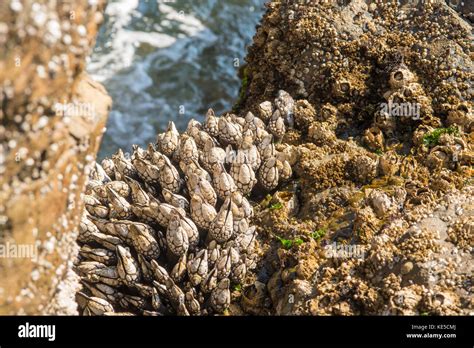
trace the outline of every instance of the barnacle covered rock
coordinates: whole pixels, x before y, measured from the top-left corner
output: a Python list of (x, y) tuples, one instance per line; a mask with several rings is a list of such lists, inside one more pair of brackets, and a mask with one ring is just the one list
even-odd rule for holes
[(297, 127), (301, 129), (305, 129), (314, 121), (316, 116), (316, 112), (313, 106), (306, 100), (300, 100), (295, 103), (294, 114), (295, 122)]
[(406, 86), (414, 80), (414, 75), (410, 70), (405, 64), (400, 64), (392, 69), (389, 74), (389, 84), (391, 88), (395, 89), (399, 89), (405, 86)]
[(388, 213), (392, 206), (392, 202), (391, 200), (385, 193), (374, 190), (375, 191), (372, 191), (369, 197), (371, 204), (372, 207), (377, 216), (377, 217), (381, 218), (386, 214)]
[(384, 149), (384, 136), (381, 130), (377, 127), (373, 127), (368, 129), (367, 129), (364, 134), (364, 141), (368, 148), (374, 151), (381, 149)]
[(308, 132), (308, 136), (315, 144), (319, 145), (330, 144), (336, 140), (336, 136), (329, 123), (325, 122), (318, 123), (314, 122), (309, 126)]
[[(265, 100), (272, 100), (280, 87), (284, 85), (289, 93), (308, 100), (296, 100), (294, 110), (295, 130), (287, 126), (279, 151), (285, 146), (295, 147), (296, 162), (288, 161), (295, 175), (270, 201), (262, 200), (254, 218), (260, 236), (267, 234), (264, 244), (270, 251), (279, 246), (277, 258), (267, 254), (263, 269), (270, 264), (275, 273), (258, 286), (259, 293), (248, 286), (242, 294), (241, 305), (246, 312), (255, 314), (280, 313), (283, 302), (290, 314), (419, 314), (424, 311), (430, 314), (472, 312), (469, 271), (431, 272), (421, 264), (438, 265), (447, 264), (448, 251), (439, 251), (431, 233), (405, 233), (420, 220), (426, 219), (425, 230), (437, 230), (442, 237), (447, 235), (441, 227), (456, 220), (455, 207), (472, 192), (472, 99), (470, 87), (473, 67), (469, 44), (472, 40), (472, 27), (443, 2), (413, 5), (406, 2), (380, 2), (357, 0), (343, 3), (290, 1), (269, 3), (263, 26), (258, 28), (255, 42), (249, 50), (247, 73), (250, 78), (243, 106), (272, 125), (270, 134), (277, 139), (275, 112), (281, 110)], [(257, 173), (258, 187), (271, 179), (272, 158), (282, 159), (268, 148), (258, 146), (263, 163)], [(286, 298), (305, 275), (311, 282), (312, 298), (292, 306)], [(303, 208), (294, 214), (286, 214), (286, 205), (275, 204), (274, 197), (293, 189)], [(328, 247), (335, 243), (351, 255), (332, 258), (321, 256), (324, 242)], [(467, 244), (466, 230), (459, 226), (447, 230), (465, 249)], [(301, 269), (308, 264), (313, 265), (312, 272), (292, 272), (293, 268)], [(358, 246), (366, 248), (365, 254), (353, 255)], [(442, 248), (453, 250), (449, 242), (442, 241)], [(284, 175), (277, 164), (280, 184)], [(451, 293), (462, 294), (463, 303)], [(444, 195), (450, 195), (450, 202), (443, 202)], [(436, 302), (432, 296), (442, 292)], [(459, 217), (467, 214), (458, 209)], [(451, 5), (458, 8), (470, 5)]]
[(350, 177), (361, 183), (365, 183), (375, 178), (377, 171), (377, 161), (368, 156), (364, 155), (359, 155), (361, 156), (356, 156), (349, 161), (347, 165), (348, 171), (350, 173)]
[(399, 159), (396, 153), (392, 152), (387, 152), (382, 155), (379, 160), (379, 167), (378, 165), (379, 170), (382, 175), (388, 175), (386, 176), (394, 175), (398, 170), (400, 165), (399, 164)]

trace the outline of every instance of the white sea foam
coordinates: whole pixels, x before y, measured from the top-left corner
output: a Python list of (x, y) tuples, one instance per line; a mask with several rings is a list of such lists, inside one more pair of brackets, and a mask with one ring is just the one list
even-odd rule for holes
[[(156, 27), (154, 32), (145, 32), (132, 30), (128, 28), (133, 17), (141, 18), (142, 14), (137, 9), (139, 2), (138, 0), (120, 0), (115, 2), (111, 2), (107, 7), (106, 14), (109, 18), (110, 23), (112, 23), (111, 36), (105, 46), (109, 52), (105, 53), (93, 54), (91, 61), (88, 66), (88, 70), (95, 79), (102, 82), (109, 78), (119, 71), (129, 67), (136, 63), (141, 64), (137, 60), (136, 53), (137, 47), (141, 44), (147, 44), (158, 49), (172, 46), (177, 41), (176, 37), (160, 32), (161, 26)], [(178, 22), (178, 28), (187, 36), (193, 36), (206, 29), (202, 22), (191, 15), (176, 11), (173, 7), (158, 2), (158, 8), (160, 12), (166, 16), (166, 20), (169, 24), (171, 21)], [(140, 68), (135, 71), (142, 72), (146, 69)]]
[[(214, 0), (205, 1), (199, 6), (189, 6), (165, 3), (155, 0), (110, 0), (106, 10), (107, 21), (101, 31), (97, 47), (88, 64), (88, 72), (97, 80), (103, 83), (112, 97), (114, 105), (110, 114), (104, 141), (102, 154), (114, 152), (118, 146), (125, 149), (130, 149), (131, 144), (143, 144), (155, 138), (156, 133), (164, 127), (170, 119), (176, 121), (178, 127), (182, 127), (190, 117), (199, 118), (202, 101), (206, 96), (206, 88), (201, 88), (203, 83), (209, 86), (219, 80), (221, 85), (219, 91), (209, 93), (219, 105), (227, 105), (232, 99), (222, 99), (238, 89), (238, 79), (234, 79), (235, 69), (233, 65), (233, 59), (240, 56), (239, 52), (244, 52), (242, 32), (252, 33), (252, 24), (243, 19), (241, 24), (242, 30), (236, 28), (235, 13), (230, 10), (233, 6), (244, 11), (244, 6), (215, 3)], [(214, 59), (210, 55), (218, 46), (223, 46)], [(177, 112), (183, 105), (187, 111), (185, 115)], [(244, 0), (253, 3), (264, 0)], [(227, 25), (226, 19), (232, 20), (231, 25)], [(208, 22), (212, 30), (205, 26)]]
[(179, 28), (184, 32), (189, 35), (194, 35), (201, 30), (205, 28), (202, 22), (196, 18), (181, 11), (177, 11), (172, 7), (168, 5), (162, 4), (164, 3), (159, 3), (159, 8), (160, 12), (166, 15), (166, 20), (171, 21), (175, 21), (179, 23)]
[[(114, 72), (131, 65), (135, 51), (134, 42), (127, 41), (127, 30), (124, 28), (130, 23), (134, 10), (138, 7), (139, 0), (122, 0), (115, 2), (110, 2), (106, 9), (106, 14), (110, 19), (110, 23), (112, 23), (111, 36), (106, 43), (105, 47), (111, 51), (107, 54), (93, 54), (91, 62), (88, 65), (88, 69), (92, 76), (99, 81), (103, 81), (107, 78), (113, 75)], [(120, 61), (117, 55), (120, 51)], [(136, 15), (140, 15), (138, 12)]]
[[(165, 18), (160, 25), (155, 25), (152, 32), (137, 31), (131, 28), (132, 20), (143, 16), (137, 9), (139, 5), (139, 0), (119, 0), (108, 5), (106, 11), (111, 28), (107, 28), (111, 33), (105, 44), (102, 52), (94, 52), (87, 69), (94, 79), (107, 84), (106, 80), (112, 80), (116, 78), (122, 87), (120, 100), (114, 100), (115, 103), (123, 105), (134, 105), (130, 113), (123, 112), (123, 106), (113, 110), (109, 116), (109, 132), (114, 138), (116, 143), (122, 147), (127, 148), (130, 143), (141, 143), (144, 138), (152, 138), (156, 131), (148, 119), (152, 117), (158, 101), (153, 99), (146, 90), (153, 85), (153, 80), (150, 75), (150, 66), (158, 56), (162, 55), (168, 59), (181, 59), (182, 39), (164, 33), (163, 25), (165, 26), (174, 23), (186, 37), (191, 37), (203, 31), (207, 31), (203, 23), (191, 15), (176, 11), (170, 6), (158, 2), (158, 10)], [(142, 43), (156, 48), (157, 49), (144, 57), (137, 55), (137, 49)], [(109, 88), (114, 88), (111, 82)], [(206, 35), (208, 39), (213, 35)], [(110, 90), (112, 95), (117, 94)], [(162, 104), (166, 105), (164, 99)]]

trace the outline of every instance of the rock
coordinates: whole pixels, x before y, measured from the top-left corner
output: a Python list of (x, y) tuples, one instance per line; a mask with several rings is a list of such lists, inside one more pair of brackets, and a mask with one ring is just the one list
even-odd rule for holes
[[(294, 98), (295, 129), (288, 130), (279, 147), (291, 145), (298, 154), (292, 164), (294, 185), (301, 208), (292, 216), (263, 210), (255, 215), (263, 250), (275, 250), (280, 259), (263, 265), (266, 269), (274, 269), (267, 285), (273, 305), (272, 314), (352, 315), (413, 314), (467, 314), (472, 312), (471, 270), (472, 224), (467, 221), (471, 216), (472, 167), (472, 98), (467, 90), (474, 67), (468, 43), (472, 41), (472, 29), (468, 21), (471, 3), (450, 1), (454, 10), (444, 2), (414, 5), (355, 0), (346, 3), (290, 1), (270, 3), (247, 56), (247, 94), (240, 104), (241, 112), (263, 112), (254, 106), (273, 99), (282, 88)], [(420, 105), (419, 113), (411, 115), (395, 114), (387, 105), (408, 103)], [(297, 278), (287, 276), (287, 270), (306, 264), (318, 265), (313, 272), (297, 273)], [(289, 241), (299, 239), (304, 243), (283, 248), (275, 243), (274, 234)], [(345, 253), (324, 253), (325, 243), (340, 248)], [(293, 304), (289, 303), (288, 296), (299, 294)], [(458, 207), (454, 208), (442, 199), (455, 201)], [(278, 188), (274, 198), (286, 191)], [(442, 294), (435, 299), (429, 294)], [(309, 284), (299, 283), (303, 277)]]
[(311, 296), (314, 290), (314, 289), (308, 281), (296, 279), (290, 285), (285, 288), (284, 294), (278, 297), (278, 301), (276, 307), (275, 315), (295, 315), (302, 314), (303, 308), (305, 303)]
[(407, 262), (402, 265), (401, 272), (404, 276), (405, 275), (411, 272), (413, 268), (414, 267), (412, 262)]
[(77, 254), (76, 231), (83, 205), (80, 198), (103, 133), (111, 101), (103, 87), (84, 74), (85, 58), (90, 54), (101, 19), (104, 1), (93, 2), (81, 0), (73, 3), (63, 2), (45, 4), (41, 2), (22, 1), (22, 10), (17, 12), (13, 1), (3, 1), (0, 6), (0, 99), (2, 106), (0, 113), (0, 187), (0, 240), (15, 249), (23, 247), (30, 252), (28, 257), (0, 257), (0, 314), (77, 314), (74, 296), (79, 286), (77, 276), (71, 271), (72, 261)]
[(385, 193), (376, 191), (372, 191), (370, 196), (371, 202), (372, 207), (377, 216), (377, 217), (382, 218), (390, 209), (392, 205), (392, 203), (390, 199)]

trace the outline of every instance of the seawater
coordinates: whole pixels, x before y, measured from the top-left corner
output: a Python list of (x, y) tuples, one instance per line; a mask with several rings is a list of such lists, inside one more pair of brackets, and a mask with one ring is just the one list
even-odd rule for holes
[(96, 46), (87, 66), (88, 72), (97, 80), (103, 83), (113, 100), (113, 104), (98, 159), (112, 155), (119, 147), (130, 152), (132, 143), (144, 146), (155, 139), (157, 133), (165, 130), (169, 120), (173, 120), (181, 132), (192, 117), (201, 122), (208, 108), (212, 108), (219, 114), (230, 109), (233, 103), (237, 100), (240, 83), (237, 72), (242, 64), (258, 23), (264, 11), (264, 0), (111, 0), (106, 8), (105, 21), (99, 33)]

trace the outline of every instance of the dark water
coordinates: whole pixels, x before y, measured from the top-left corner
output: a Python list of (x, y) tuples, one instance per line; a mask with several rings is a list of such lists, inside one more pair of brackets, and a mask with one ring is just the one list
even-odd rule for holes
[(110, 1), (106, 13), (106, 20), (100, 32), (97, 44), (88, 66), (88, 71), (106, 87), (114, 103), (98, 158), (111, 155), (120, 147), (128, 151), (132, 144), (145, 145), (155, 139), (157, 132), (164, 130), (169, 119), (175, 121), (179, 129), (184, 130), (190, 118), (201, 120), (210, 106), (218, 113), (228, 110), (237, 99), (240, 81), (237, 75), (239, 67), (243, 64), (247, 46), (251, 44), (255, 29), (263, 13), (265, 0), (177, 0), (173, 1), (117, 0)]

